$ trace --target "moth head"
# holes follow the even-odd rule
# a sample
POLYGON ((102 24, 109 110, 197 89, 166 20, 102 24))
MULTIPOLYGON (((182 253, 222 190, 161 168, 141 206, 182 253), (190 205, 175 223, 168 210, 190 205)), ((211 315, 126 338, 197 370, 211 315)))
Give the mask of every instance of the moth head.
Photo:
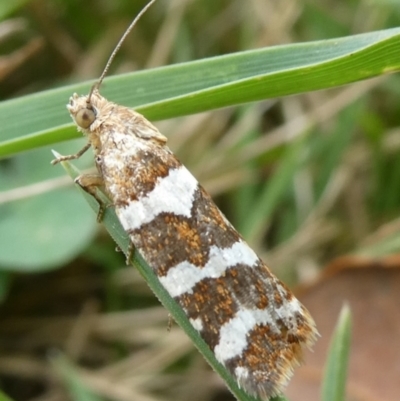
POLYGON ((88 96, 79 96, 75 93, 70 99, 69 103, 67 106, 69 112, 71 116, 77 125, 79 129, 87 130, 90 126, 96 119, 97 113, 88 96))
POLYGON ((67 106, 71 116, 74 120, 78 127, 78 129, 87 133, 90 127, 95 121, 97 117, 97 108, 92 104, 96 102, 96 98, 106 100, 99 95, 99 89, 108 71, 111 64, 122 45, 125 39, 142 16, 152 4, 156 3, 156 0, 150 0, 134 19, 129 26, 121 38, 111 54, 99 79, 92 87, 88 96, 79 97, 76 93, 70 98, 70 102, 67 106))
POLYGON ((87 108, 80 109, 76 115, 75 118, 76 123, 82 128, 86 129, 87 128, 93 123, 96 117, 94 110, 91 108, 85 107, 87 108))

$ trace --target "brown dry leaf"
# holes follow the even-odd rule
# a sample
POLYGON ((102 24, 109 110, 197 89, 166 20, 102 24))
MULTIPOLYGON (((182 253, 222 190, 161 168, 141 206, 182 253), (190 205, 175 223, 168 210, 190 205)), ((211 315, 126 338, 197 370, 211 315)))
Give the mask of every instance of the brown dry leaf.
POLYGON ((327 269, 321 280, 299 294, 300 300, 307 306, 314 318, 321 336, 312 352, 307 352, 304 365, 298 369, 286 392, 289 400, 294 401, 305 400, 309 401, 320 400, 322 374, 333 330, 343 303, 348 303, 352 313, 352 334, 347 389, 347 399, 353 401, 395 401, 399 400, 400 383, 400 254, 383 259, 375 260, 357 257, 343 257, 335 260, 327 269))

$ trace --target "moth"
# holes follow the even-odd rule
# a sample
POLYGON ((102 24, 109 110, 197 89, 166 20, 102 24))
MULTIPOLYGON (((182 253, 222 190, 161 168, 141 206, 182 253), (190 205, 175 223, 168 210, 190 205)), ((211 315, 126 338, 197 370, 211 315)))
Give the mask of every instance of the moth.
POLYGON ((74 182, 95 197, 97 188, 102 188, 110 199, 120 222, 129 237, 130 242, 152 269, 162 285, 181 307, 192 325, 200 334, 220 363, 226 367, 241 388, 251 395, 266 400, 281 393, 292 374, 294 367, 300 363, 304 348, 311 347, 317 336, 315 324, 309 313, 286 286, 272 274, 266 265, 247 244, 218 208, 209 195, 167 146, 167 140, 154 125, 132 109, 110 102, 99 94, 99 87, 116 52, 124 39, 139 18, 155 0, 152 0, 133 21, 114 51, 99 81, 87 96, 72 95, 67 108, 77 127, 88 139, 87 145, 76 154, 57 158, 52 163, 78 158, 91 147, 93 150, 97 173, 80 175, 74 182))

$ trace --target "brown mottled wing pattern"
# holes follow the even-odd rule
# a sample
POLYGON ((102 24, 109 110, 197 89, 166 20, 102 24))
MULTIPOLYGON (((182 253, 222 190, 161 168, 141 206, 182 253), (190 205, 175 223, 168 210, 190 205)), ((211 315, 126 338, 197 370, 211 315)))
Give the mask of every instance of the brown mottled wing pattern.
MULTIPOLYGON (((114 205, 118 216, 131 241, 154 271, 162 284, 183 309, 191 322, 222 364, 226 366, 242 387, 249 393, 266 399, 281 392, 295 367, 301 359, 303 347, 312 345, 316 336, 315 324, 309 314, 284 284, 277 279, 244 241, 219 210, 210 197, 186 168, 182 165, 165 145, 166 140, 153 125, 136 112, 108 101, 95 92, 91 101, 96 112, 96 119, 87 130, 81 129, 88 137, 94 148, 98 168, 106 190, 114 205)), ((78 109, 83 107, 87 97, 73 97, 69 110, 74 119, 78 109)))

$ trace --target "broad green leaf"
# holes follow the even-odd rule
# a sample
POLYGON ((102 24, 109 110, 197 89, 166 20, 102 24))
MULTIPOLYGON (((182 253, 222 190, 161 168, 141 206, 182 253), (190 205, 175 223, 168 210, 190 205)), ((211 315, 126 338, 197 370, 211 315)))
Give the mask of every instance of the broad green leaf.
MULTIPOLYGON (((66 178, 60 169, 50 165, 51 157, 50 149, 46 147, 19 155, 0 164, 0 269, 11 271, 35 272, 44 270, 53 269, 72 260, 85 249, 92 241, 98 229, 98 225, 87 212, 86 204, 68 181, 70 188, 62 188, 54 189, 53 181, 57 181, 57 177, 66 178), (38 195, 30 191, 33 187, 41 188, 38 195)), ((82 139, 58 145, 59 150, 69 154, 82 146, 82 139)), ((79 161, 79 167, 85 167, 92 160, 88 157, 79 161)))
POLYGON ((12 271, 35 271, 51 269, 55 268, 66 263, 82 252, 92 241, 97 230, 96 223, 89 212, 84 202, 77 196, 73 188, 66 188, 62 190, 49 192, 38 196, 3 205, 0 208, 0 236, 1 240, 0 265, 12 271))

